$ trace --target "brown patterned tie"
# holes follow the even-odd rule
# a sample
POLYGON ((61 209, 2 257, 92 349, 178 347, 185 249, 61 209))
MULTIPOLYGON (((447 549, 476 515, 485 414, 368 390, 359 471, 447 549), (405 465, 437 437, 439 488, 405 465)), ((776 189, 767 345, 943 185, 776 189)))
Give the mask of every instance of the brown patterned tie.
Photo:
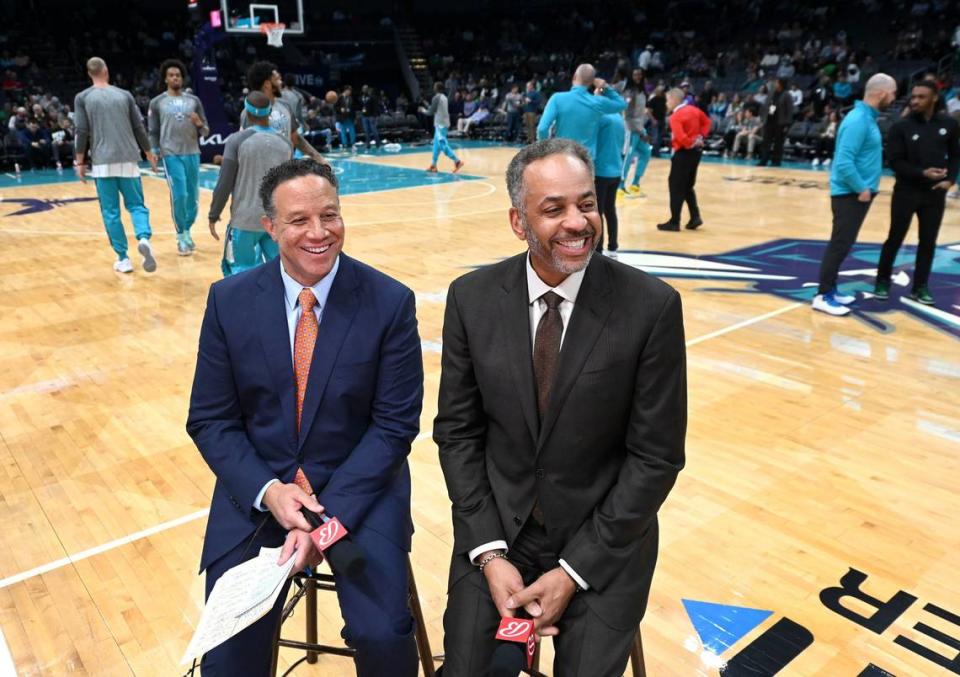
MULTIPOLYGON (((311 289, 304 288, 299 295, 299 301, 302 313, 296 328, 294 347, 294 368, 297 393, 297 426, 299 434, 306 389, 310 368, 318 331, 318 323, 316 315, 313 310, 317 302, 316 297, 311 289)), ((314 493, 312 488, 302 468, 298 468, 293 482, 309 495, 314 493)))
POLYGON ((533 361, 537 388, 538 410, 542 421, 547 409, 558 363, 563 327, 559 306, 564 299, 553 291, 544 294, 541 298, 547 305, 546 311, 542 316, 538 324, 534 344, 533 361))

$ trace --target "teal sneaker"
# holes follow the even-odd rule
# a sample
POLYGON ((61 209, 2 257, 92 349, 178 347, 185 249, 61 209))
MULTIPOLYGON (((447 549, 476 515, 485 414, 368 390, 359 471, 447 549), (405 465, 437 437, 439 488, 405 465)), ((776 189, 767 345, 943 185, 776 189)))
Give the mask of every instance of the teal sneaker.
POLYGON ((910 296, 910 298, 925 305, 935 305, 935 302, 926 285, 923 285, 913 290, 910 296))
POLYGON ((195 251, 196 247, 189 230, 188 230, 183 233, 183 239, 190 251, 195 251))
POLYGON ((874 289, 874 296, 879 300, 888 300, 889 298, 890 288, 891 284, 889 280, 882 281, 877 279, 874 289))

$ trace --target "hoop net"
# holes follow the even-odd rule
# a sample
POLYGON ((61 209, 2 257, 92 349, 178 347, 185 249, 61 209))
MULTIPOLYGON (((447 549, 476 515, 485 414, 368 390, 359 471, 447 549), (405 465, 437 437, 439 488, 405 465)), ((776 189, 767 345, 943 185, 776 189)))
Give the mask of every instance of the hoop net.
POLYGON ((282 47, 283 43, 282 41, 284 32, 287 24, 281 23, 262 23, 260 26, 260 31, 266 35, 268 45, 275 47, 282 47))

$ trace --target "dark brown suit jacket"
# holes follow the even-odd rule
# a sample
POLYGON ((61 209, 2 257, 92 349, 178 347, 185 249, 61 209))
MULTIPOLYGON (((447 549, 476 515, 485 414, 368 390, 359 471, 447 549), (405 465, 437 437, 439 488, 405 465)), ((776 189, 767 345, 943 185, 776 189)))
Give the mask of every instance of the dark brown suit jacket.
POLYGON ((551 401, 542 422, 537 412, 524 253, 458 278, 450 287, 444 320, 441 386, 434 434, 452 505, 455 542, 449 582, 450 587, 473 568, 466 553, 479 545, 501 539, 512 545, 538 498, 555 551, 591 586, 584 596, 593 609, 614 628, 636 627, 643 615, 657 555, 657 512, 683 466, 686 419, 685 349, 680 294, 658 279, 605 257, 595 255, 589 264, 564 338, 551 401))

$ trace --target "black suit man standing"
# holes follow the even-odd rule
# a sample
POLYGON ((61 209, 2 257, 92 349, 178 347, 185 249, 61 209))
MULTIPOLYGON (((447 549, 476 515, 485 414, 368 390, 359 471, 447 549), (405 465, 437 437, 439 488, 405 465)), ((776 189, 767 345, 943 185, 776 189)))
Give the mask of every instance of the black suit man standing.
POLYGON ((632 640, 644 612, 657 554, 657 513, 683 465, 686 418, 685 348, 680 297, 674 289, 649 275, 592 252, 601 230, 590 158, 584 146, 565 139, 549 139, 523 148, 511 162, 507 173, 512 231, 528 244, 528 252, 461 277, 451 285, 445 313, 439 411, 433 428, 452 505, 455 538, 445 619, 445 677, 485 675, 495 648, 494 636, 501 616, 515 616, 521 609, 534 618, 540 635, 555 635, 557 677, 623 675, 632 640))

